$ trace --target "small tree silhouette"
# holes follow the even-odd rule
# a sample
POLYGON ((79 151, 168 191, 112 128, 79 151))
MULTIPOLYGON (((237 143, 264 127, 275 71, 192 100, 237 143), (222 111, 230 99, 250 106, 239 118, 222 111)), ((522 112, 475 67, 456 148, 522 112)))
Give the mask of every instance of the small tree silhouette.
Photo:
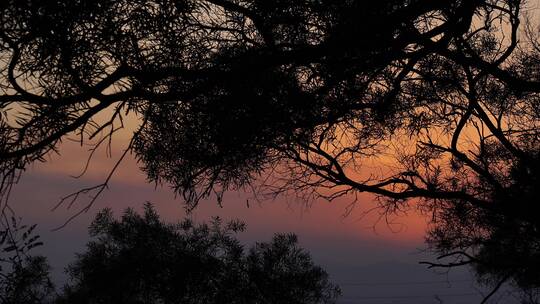
POLYGON ((163 223, 151 205, 146 204, 143 216, 128 208, 120 220, 115 220, 109 210, 100 212, 90 227, 90 233, 96 239, 88 244, 86 252, 78 255, 76 261, 67 269, 73 283, 64 288, 64 295, 59 299, 59 303, 270 303, 334 303, 340 289, 328 281, 328 276, 324 270, 313 263, 309 254, 298 246, 295 235, 276 235, 270 243, 259 243, 246 254, 234 234, 244 229, 244 224, 235 221, 224 224, 218 217, 209 224, 197 225, 188 220, 175 224, 163 223))
POLYGON ((4 229, 0 231, 0 304, 26 303, 33 304, 42 304, 49 303, 54 297, 54 286, 49 277, 49 266, 44 256, 31 256, 31 249, 43 244, 39 241, 39 236, 34 233, 36 225, 29 226, 20 224, 21 220, 13 216, 8 216, 6 211, 1 218, 4 222, 4 229))

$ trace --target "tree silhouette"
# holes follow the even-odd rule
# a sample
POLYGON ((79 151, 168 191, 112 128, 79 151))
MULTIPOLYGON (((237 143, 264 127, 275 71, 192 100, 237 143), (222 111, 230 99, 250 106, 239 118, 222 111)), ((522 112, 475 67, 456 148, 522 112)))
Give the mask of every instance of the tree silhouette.
POLYGON ((49 275, 49 266, 45 257, 37 255, 31 255, 30 252, 33 248, 42 244, 39 240, 39 236, 34 233, 36 225, 21 225, 21 220, 16 218, 13 214, 9 217, 4 214, 1 221, 6 221, 2 226, 6 228, 0 231, 0 304, 22 303, 33 304, 42 304, 49 303, 54 297, 54 286, 51 281, 49 275))
POLYGON ((109 209, 98 214, 90 228, 91 235, 96 239, 88 244, 86 252, 78 255, 77 260, 67 269, 73 283, 65 287, 64 294, 57 303, 273 303, 333 303, 340 292, 339 288, 329 282, 325 271, 313 263, 309 254, 298 246, 296 237, 292 235, 276 235, 270 243, 258 243, 246 254, 234 234, 244 229, 244 225, 239 222, 222 223, 217 217, 210 225, 205 224, 197 225, 188 220, 175 224, 167 224, 162 222, 152 206, 148 204, 142 216, 129 209, 125 212, 120 221, 114 219, 109 209))
MULTIPOLYGON (((432 228, 427 238, 433 249, 456 261, 431 266, 473 265, 480 275, 494 282, 512 281, 520 286, 537 288, 539 229, 538 211, 540 155, 539 141, 540 41, 535 25, 527 20, 527 2, 518 0, 491 0, 431 1, 427 0, 347 1, 308 0, 298 1, 224 0, 57 1, 9 0, 0 4, 0 59, 0 103, 3 109, 0 124, 0 160, 4 195, 23 169, 57 148, 60 141, 76 133, 82 143, 98 137, 97 146, 108 142, 127 116, 136 117, 140 122, 125 153, 134 152, 151 182, 170 184, 193 208, 201 198, 254 183, 263 175, 274 178, 262 188, 275 194, 290 191, 332 199, 361 192, 379 195, 381 207, 391 213, 413 204, 432 215, 432 228), (393 157, 390 166, 381 161, 380 170, 366 172, 371 159, 384 155, 393 157), (514 253, 522 257, 511 264, 505 259, 514 253), (512 236, 523 236, 520 244, 512 236)), ((100 193, 107 185, 109 177, 103 184, 82 191, 100 193)))
MULTIPOLYGON (((275 2, 270 5, 262 1, 176 1, 60 1, 43 3, 34 1, 7 1, 2 5, 1 52, 3 60, 1 102, 5 113, 2 117, 2 168, 6 179, 31 162, 40 159, 70 132, 80 133, 82 142, 108 130, 110 135, 121 123, 121 118, 130 112, 141 118, 141 125, 134 135, 132 148, 142 162, 150 179, 169 182, 193 204, 215 188, 225 189, 246 183, 270 164, 299 150, 311 140, 325 135, 339 123, 351 122, 355 132, 373 132, 375 139, 380 139, 382 130, 373 124, 394 112, 398 87, 386 92, 384 83, 391 70, 401 74, 396 81, 403 80, 424 54, 449 44, 453 37, 466 33, 475 11, 489 8, 481 1, 389 1, 367 4, 359 0, 337 4, 330 1, 275 2), (108 119, 96 121, 95 116, 108 109, 108 119), (424 47, 422 41, 441 36, 445 37, 424 47), (441 19, 441 24, 426 29, 432 18, 441 19)), ((355 150, 372 143, 362 137, 355 150)))

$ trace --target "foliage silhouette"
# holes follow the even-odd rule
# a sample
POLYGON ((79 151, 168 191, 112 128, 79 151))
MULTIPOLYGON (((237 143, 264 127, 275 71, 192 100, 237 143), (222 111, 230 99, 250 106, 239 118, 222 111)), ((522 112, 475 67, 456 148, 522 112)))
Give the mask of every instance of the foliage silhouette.
POLYGON ((237 222, 222 223, 218 217, 210 224, 197 225, 188 220, 175 224, 167 224, 162 222, 152 206, 147 204, 142 216, 128 208, 120 220, 114 220, 109 209, 98 214, 90 228, 90 234, 96 238, 88 244, 86 252, 78 255, 77 260, 67 268, 72 283, 64 288, 64 294, 57 303, 276 303, 334 303, 340 292, 338 287, 329 282, 326 272, 314 264, 307 252, 299 247, 295 235, 277 235, 268 243, 258 243, 246 253, 234 234, 244 229, 244 224, 237 222))
MULTIPOLYGON (((97 146, 107 142, 128 115, 140 121, 125 152, 134 152, 150 181, 169 184, 194 208, 201 198, 254 184, 270 175, 273 181, 259 186, 273 194, 291 191, 310 197, 317 196, 332 199, 365 191, 379 195, 382 210, 399 211, 412 205, 432 214, 432 226, 427 238, 432 249, 455 261, 430 266, 473 265, 482 279, 498 284, 508 280, 524 288, 538 288, 539 215, 540 125, 540 39, 534 23, 529 22, 526 0, 443 0, 335 1, 319 0, 285 1, 242 0, 34 1, 7 0, 0 4, 0 57, 2 61, 0 76, 0 164, 4 196, 27 165, 56 150, 61 140, 75 133, 84 144, 98 137, 97 146), (394 161, 388 166, 380 164, 380 174, 367 172, 370 159, 390 155, 394 161), (507 257, 515 254, 521 258, 510 263, 507 257), (522 242, 517 243, 513 236, 520 235, 522 242)), ((81 192, 99 194, 107 185, 110 175, 104 183, 81 192)))
POLYGON ((0 304, 7 304, 19 303, 32 304, 41 304, 50 303, 54 297, 54 286, 49 277, 49 271, 50 269, 45 257, 41 256, 31 255, 30 252, 33 248, 42 244, 39 240, 39 236, 34 233, 36 225, 29 226, 20 224, 21 220, 17 218, 13 215, 9 217, 5 215, 1 218, 5 223, 6 228, 0 231, 0 304))

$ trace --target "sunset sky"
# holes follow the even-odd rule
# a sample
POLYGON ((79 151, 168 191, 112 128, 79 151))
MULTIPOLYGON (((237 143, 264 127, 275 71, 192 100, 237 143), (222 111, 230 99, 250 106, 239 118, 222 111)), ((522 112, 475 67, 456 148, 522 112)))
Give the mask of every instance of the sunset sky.
MULTIPOLYGON (((225 194, 221 207, 213 195, 201 202, 191 213, 187 213, 182 198, 176 196, 167 184, 159 185, 149 183, 133 155, 128 155, 114 173, 108 187, 83 214, 73 217, 88 205, 94 192, 81 196, 70 205, 69 199, 60 205, 62 198, 82 189, 103 183, 128 144, 140 121, 132 116, 126 119, 126 128, 114 136, 109 154, 105 145, 95 153, 89 163, 88 170, 84 170, 92 146, 86 138, 84 147, 80 145, 75 134, 63 139, 57 154, 48 153, 44 162, 35 162, 28 166, 11 193, 9 204, 24 224, 37 224, 37 231, 45 245, 36 248, 33 253, 46 256, 51 265, 54 282, 60 287, 68 280, 64 268, 75 259, 76 252, 83 252, 89 239, 87 228, 96 214, 104 208, 111 208, 118 218, 127 207, 140 211, 146 202, 153 203, 161 217, 168 222, 177 222, 187 217, 199 222, 206 222, 216 215, 226 220, 239 219, 247 224, 247 230, 237 236, 247 248, 256 242, 267 242, 276 233, 293 233, 298 235, 301 246, 310 252, 316 264, 321 265, 329 274, 332 281, 341 287, 343 293, 338 304, 385 304, 392 303, 415 304, 440 303, 450 304, 479 303, 491 290, 478 284, 472 272, 466 268, 454 268, 449 271, 428 269, 421 261, 434 261, 437 257, 428 251, 425 239, 430 214, 422 214, 414 208, 414 202, 410 202, 410 207, 401 213, 385 217, 377 208, 376 198, 372 194, 360 193, 353 205, 353 197, 342 197, 333 201, 317 200, 307 202, 290 195, 282 195, 273 200, 256 200, 250 192, 230 191, 225 194)), ((505 285, 489 303, 520 303, 514 290, 505 285)), ((391 162, 383 158, 371 159, 356 176, 368 176, 381 170, 381 160, 391 162)), ((527 8, 530 18, 537 22, 540 0, 531 0, 527 8)), ((396 136, 393 149, 416 149, 416 145, 406 144, 407 137, 396 136)), ((467 126, 457 144, 477 141, 474 133, 467 133, 467 126)), ((98 119, 107 119, 112 113, 104 111, 98 119)), ((447 135, 447 141, 452 141, 452 135, 447 135)))
MULTIPOLYGON (((260 241, 268 241, 274 233, 289 232, 297 234, 303 247, 310 251, 315 261, 327 270, 332 280, 342 287, 343 295, 339 303, 438 303, 436 297, 443 299, 445 303, 465 303, 480 299, 485 291, 476 285, 467 269, 455 269, 448 273, 435 273, 417 262, 434 258, 425 251, 424 236, 427 218, 413 211, 395 218, 380 219, 376 211, 364 216, 364 212, 375 206, 371 195, 362 195, 351 214, 344 216, 351 201, 349 197, 331 202, 313 201, 309 207, 291 197, 279 197, 275 200, 258 202, 245 193, 228 192, 220 209, 214 198, 202 202, 190 216, 197 221, 205 221, 216 215, 226 219, 240 219, 247 223, 247 231, 238 236, 247 245, 260 241)), ((55 211, 51 211, 61 197, 83 188, 101 183, 127 143, 126 137, 120 133, 113 147, 112 159, 103 149, 96 153, 86 174, 78 179, 71 177, 80 173, 88 156, 88 147, 81 147, 76 143, 67 141, 60 147, 60 155, 51 155, 46 163, 35 164, 24 173, 21 181, 15 188, 11 198, 11 204, 25 223, 37 223, 41 237, 45 244, 36 251, 47 256, 52 265, 55 280, 59 285, 67 279, 63 269, 74 257, 75 253, 83 251, 85 243, 89 240, 87 228, 96 212, 106 207, 112 208, 117 216, 128 206, 140 210, 146 201, 153 202, 161 216, 168 221, 178 221, 186 216, 182 200, 175 197, 171 189, 146 183, 144 175, 132 157, 125 160, 114 176, 109 189, 102 194, 88 212, 79 216, 59 231, 51 231, 59 226, 88 203, 87 197, 80 198, 69 210, 65 204, 55 211)), ((511 301, 512 297, 502 293, 506 301, 511 301)))

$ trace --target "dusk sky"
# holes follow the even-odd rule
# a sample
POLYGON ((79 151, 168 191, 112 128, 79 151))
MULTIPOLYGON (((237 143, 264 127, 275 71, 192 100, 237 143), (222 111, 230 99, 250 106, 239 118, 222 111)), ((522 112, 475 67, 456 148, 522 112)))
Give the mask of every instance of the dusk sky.
MULTIPOLYGON (((12 1, 0 9, 0 111, 1 200, 13 176, 23 170, 7 201, 24 225, 36 224, 42 243, 30 253, 47 257, 57 291, 70 294, 66 267, 88 248, 88 227, 98 212, 109 207, 118 219, 128 207, 140 212, 149 201, 165 222, 176 223, 188 218, 202 224, 215 217, 246 222, 247 229, 237 235, 247 251, 256 242, 269 242, 276 233, 296 233, 300 244, 343 291, 338 304, 400 304, 520 303, 529 290, 540 298, 538 275, 539 240, 540 126, 540 1, 327 1, 276 1, 276 8, 264 1, 83 1, 12 1), (180 193, 249 181, 254 183, 281 178, 291 190, 272 199, 245 189, 227 191, 220 203, 215 194, 204 198, 190 213, 180 193), (336 195, 337 199, 306 198, 297 189, 308 189, 336 195), (386 196, 389 208, 403 209, 395 214, 383 210, 374 192, 386 196), (106 190, 83 192, 71 201, 72 194, 104 183, 111 172, 106 190), (431 253, 426 237, 433 226, 440 229, 430 235, 431 253), (157 185, 148 179, 165 181, 157 185)), ((278 283, 247 283, 250 302, 255 289, 262 294, 278 283)), ((150 240, 139 236, 133 247, 139 251, 150 240)), ((282 288, 298 299, 298 292, 287 283, 282 288)), ((20 257, 17 245, 3 251, 20 257)), ((171 279, 166 278, 167 288, 181 290, 171 279)), ((180 278, 187 278, 185 267, 177 267, 180 278)), ((206 282, 225 289, 214 277, 206 282)), ((114 265, 130 260, 123 255, 114 265)), ((131 229, 117 230, 127 235, 131 229)), ((231 297, 241 299, 235 290, 231 297)))
MULTIPOLYGON (((417 262, 434 259, 433 255, 425 252, 424 238, 427 218, 413 210, 398 217, 380 218, 377 211, 364 215, 366 211, 375 206, 373 195, 362 195, 351 213, 345 216, 352 198, 344 198, 331 202, 320 200, 314 201, 308 206, 290 196, 281 196, 276 199, 259 202, 254 201, 250 194, 229 191, 226 195, 221 209, 213 198, 203 201, 190 216, 198 222, 207 221, 215 215, 227 219, 239 219, 247 223, 247 230, 238 236, 247 245, 260 241, 268 241, 274 233, 294 233, 298 235, 301 246, 310 251, 315 261, 328 271, 332 280, 341 286, 343 294, 338 303, 438 303, 437 297, 448 303, 463 303, 478 302, 487 291, 475 283, 473 275, 465 268, 453 269, 449 272, 429 270, 417 262)), ((101 183, 120 155, 121 147, 126 141, 121 133, 113 147, 112 159, 108 157, 104 149, 96 153, 86 174, 78 179, 71 177, 80 174, 88 155, 88 148, 69 141, 61 146, 60 155, 51 155, 46 163, 35 164, 26 172, 12 194, 11 204, 25 223, 37 223, 39 232, 45 244, 35 251, 47 256, 53 268, 53 275, 58 285, 66 281, 64 267, 73 260, 76 252, 82 252, 89 238, 87 228, 96 213, 103 208, 111 208, 118 217, 125 208, 130 207, 140 210, 145 202, 153 202, 164 220, 172 222, 185 218, 184 204, 166 185, 155 187, 145 182, 145 177, 132 157, 126 159, 113 177, 109 190, 104 191, 88 212, 79 216, 59 231, 53 231, 88 203, 88 198, 83 196, 68 210, 66 205, 50 211, 62 197, 80 189, 101 183)), ((517 301, 509 293, 501 292, 501 303, 511 303, 517 301)))

